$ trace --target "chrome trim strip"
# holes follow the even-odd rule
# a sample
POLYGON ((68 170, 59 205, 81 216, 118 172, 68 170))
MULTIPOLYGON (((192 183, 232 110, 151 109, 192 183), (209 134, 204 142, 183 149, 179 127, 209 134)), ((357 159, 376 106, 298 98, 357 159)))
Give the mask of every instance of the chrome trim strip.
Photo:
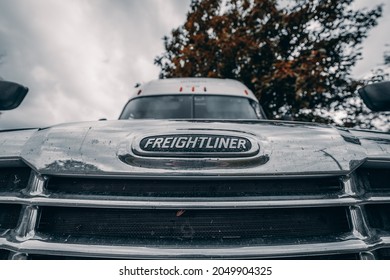
POLYGON ((370 157, 366 158, 366 159, 362 166, 364 167, 369 166, 371 165, 369 164, 380 164, 387 167, 390 167, 390 157, 383 157, 377 156, 379 157, 370 157))
MULTIPOLYGON (((191 173, 166 171, 166 173, 159 175, 155 173, 151 174, 139 173, 114 173, 114 172, 98 174, 89 174, 67 173, 60 173, 62 174, 46 172, 42 174, 49 176, 72 178, 118 179, 136 179, 169 180, 243 180, 241 181, 259 179, 280 179, 281 175, 277 174, 269 175, 249 175, 245 174, 245 176, 241 173, 225 175, 221 174, 212 174, 198 175, 191 173)), ((300 174, 292 173, 283 173, 283 180, 294 179, 324 178, 337 177, 348 175, 348 173, 343 171, 337 171, 333 172, 327 172, 305 173, 300 174)))
MULTIPOLYGON (((250 200, 244 197, 239 200, 235 199, 230 201, 225 198, 220 200, 212 199, 184 199, 179 198, 175 200, 170 198, 162 197, 159 199, 150 200, 150 198, 139 199, 132 197, 121 199, 115 199, 115 197, 91 198, 71 196, 57 197, 27 197, 5 196, 0 196, 0 203, 12 203, 28 205, 43 206, 85 207, 96 208, 123 208, 154 209, 227 209, 231 208, 238 209, 263 208, 285 208, 289 207, 293 208, 335 206, 348 206, 366 203, 359 199, 346 197, 342 198, 322 199, 314 199, 264 200, 250 200)), ((390 198, 387 199, 390 203, 390 198)))
POLYGON ((28 254, 63 255, 85 257, 126 258, 141 258, 145 259, 168 258, 224 258, 256 258, 261 257, 265 258, 270 257, 288 257, 314 255, 356 253, 360 251, 367 251, 381 246, 381 243, 368 244, 361 240, 352 237, 347 240, 331 242, 301 244, 253 246, 229 246, 216 248, 204 247, 199 246, 195 247, 157 247, 135 246, 118 246, 62 243, 49 242, 37 239, 32 239, 19 243, 13 243, 4 238, 0 237, 0 248, 5 248, 28 254))
POLYGON ((390 203, 390 193, 389 196, 375 196, 369 197, 366 199, 367 203, 390 203))
POLYGON ((297 244, 273 245, 241 246, 229 246, 214 248, 198 246, 196 247, 174 247, 165 246, 155 247, 123 245, 87 244, 79 244, 55 242, 49 242, 38 236, 22 241, 12 241, 9 233, 0 237, 0 249, 10 250, 14 251, 14 255, 20 254, 22 258, 24 254, 62 255, 78 257, 126 258, 141 258, 145 259, 168 258, 235 258, 268 258, 309 256, 335 254, 359 253, 361 259, 371 259, 376 258, 371 251, 390 247, 390 235, 379 235, 374 238, 362 240, 353 235, 345 236, 341 239, 336 237, 333 242, 297 244))
POLYGON ((19 157, 3 157, 1 158, 0 159, 0 167, 22 167, 26 166, 22 159, 19 157))
POLYGON ((309 196, 295 197, 289 196, 265 198, 256 196, 250 197, 221 197, 217 199, 213 197, 209 198, 203 197, 198 198, 184 197, 175 198, 169 197, 152 197, 114 196, 60 195, 36 193, 36 197, 26 193, 0 193, 0 204, 12 203, 25 205, 46 206, 55 206, 105 208, 135 208, 146 209, 150 208, 167 209, 213 209, 238 208, 242 209, 255 208, 282 208, 291 207, 295 208, 304 207, 345 206, 360 206, 368 204, 390 203, 390 196, 368 196, 364 195, 355 197, 346 195, 341 195, 337 197, 328 197, 326 196, 313 198, 309 196))
POLYGON ((17 195, 11 195, 7 193, 0 194, 0 204, 11 203, 26 205, 45 206, 85 207, 96 208, 129 208, 152 209, 218 209, 235 208, 239 209, 258 208, 285 208, 290 207, 294 208, 305 207, 347 206, 359 206, 374 203, 390 203, 390 197, 372 197, 360 198, 344 196, 339 198, 318 198, 314 199, 301 197, 296 199, 274 199, 265 200, 264 197, 251 197, 250 199, 246 197, 223 198, 218 200, 214 198, 176 198, 178 199, 164 197, 152 199, 148 197, 144 198, 131 197, 85 196, 74 196, 68 195, 60 196, 32 197, 17 195))

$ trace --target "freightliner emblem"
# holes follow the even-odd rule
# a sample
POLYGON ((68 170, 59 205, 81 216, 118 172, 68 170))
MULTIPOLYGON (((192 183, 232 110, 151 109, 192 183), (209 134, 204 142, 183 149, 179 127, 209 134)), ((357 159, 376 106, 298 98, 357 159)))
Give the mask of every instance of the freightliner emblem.
POLYGON ((170 134, 168 135, 154 135, 141 138, 134 152, 138 154, 153 156, 216 156, 221 157, 244 156, 249 156, 257 154, 259 150, 258 144, 253 140, 246 137, 231 135, 198 134, 170 134))

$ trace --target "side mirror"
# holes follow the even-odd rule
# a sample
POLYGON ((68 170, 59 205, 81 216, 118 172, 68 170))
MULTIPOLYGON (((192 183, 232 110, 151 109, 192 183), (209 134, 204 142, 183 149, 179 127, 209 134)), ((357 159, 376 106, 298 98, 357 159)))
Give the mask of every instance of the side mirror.
POLYGON ((5 81, 0 80, 0 110, 10 110, 15 108, 19 106, 28 92, 28 88, 16 83, 5 81))
POLYGON ((360 95, 367 107, 373 111, 390 111, 390 81, 385 81, 387 82, 382 82, 368 85, 364 87, 359 89, 358 91, 360 95))

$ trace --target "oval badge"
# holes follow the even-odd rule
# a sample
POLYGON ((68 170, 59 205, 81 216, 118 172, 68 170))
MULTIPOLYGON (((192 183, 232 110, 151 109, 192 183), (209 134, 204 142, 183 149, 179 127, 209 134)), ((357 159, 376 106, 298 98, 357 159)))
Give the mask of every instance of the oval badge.
POLYGON ((249 138, 241 136, 235 135, 203 134, 169 134, 167 135, 151 135, 141 138, 133 150, 137 154, 151 156, 161 156, 200 157, 209 156, 226 157, 249 156, 253 156, 259 152, 259 146, 257 142, 249 138))

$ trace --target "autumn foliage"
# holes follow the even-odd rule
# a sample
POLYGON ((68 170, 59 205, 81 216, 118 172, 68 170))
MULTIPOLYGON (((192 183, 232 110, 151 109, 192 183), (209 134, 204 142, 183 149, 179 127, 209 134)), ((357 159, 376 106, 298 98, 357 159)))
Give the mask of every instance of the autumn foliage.
POLYGON ((353 10, 350 5, 354 0, 290 0, 286 1, 268 0, 192 0, 185 24, 172 31, 170 36, 164 38, 165 53, 155 59, 155 63, 161 67, 161 77, 214 77, 238 79, 251 88, 259 99, 270 119, 287 119, 342 124, 350 126, 372 127, 376 119, 383 119, 384 115, 368 114, 360 101, 356 99, 356 88, 363 83, 351 78, 351 69, 361 57, 359 47, 371 28, 377 24, 377 20, 381 15, 382 10, 381 5, 371 10, 353 10))

